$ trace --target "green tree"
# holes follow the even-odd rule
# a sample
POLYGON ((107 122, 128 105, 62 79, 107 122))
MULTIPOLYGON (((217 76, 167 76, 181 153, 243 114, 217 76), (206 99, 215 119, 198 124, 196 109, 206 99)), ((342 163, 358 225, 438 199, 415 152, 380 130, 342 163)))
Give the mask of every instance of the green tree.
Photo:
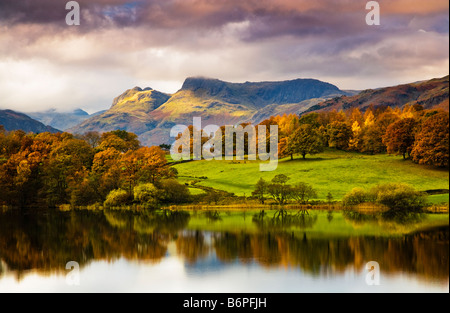
POLYGON ((356 187, 358 188, 353 188, 350 192, 345 195, 342 201, 345 207, 346 206, 352 206, 367 202, 369 200, 370 196, 369 196, 367 191, 361 188, 356 187))
POLYGON ((340 150, 344 150, 348 149, 351 140, 353 136, 352 126, 346 122, 342 122, 336 121, 328 124, 326 132, 328 139, 329 146, 336 148, 340 150))
POLYGON ((307 204, 310 199, 313 198, 317 197, 317 193, 315 189, 310 185, 306 183, 301 182, 297 184, 292 188, 291 187, 291 192, 290 196, 297 202, 300 204, 307 204))
POLYGON ((302 115, 299 119, 299 125, 310 125, 314 127, 314 128, 318 128, 321 126, 319 114, 317 113, 308 113, 310 114, 302 115))
POLYGON ((121 189, 116 189, 118 190, 112 190, 108 195, 105 200, 104 205, 107 207, 113 207, 125 205, 129 204, 131 202, 131 198, 130 194, 126 191, 121 189))
POLYGON ((291 192, 291 186, 286 184, 290 179, 290 178, 283 174, 279 174, 272 179, 272 183, 268 185, 267 189, 268 193, 278 204, 282 205, 286 204, 289 199, 291 192))
POLYGON ((255 186, 255 190, 251 194, 255 197, 263 204, 265 203, 265 194, 267 193, 268 185, 266 181, 262 178, 260 178, 260 179, 255 186))
POLYGON ((322 152, 324 149, 323 140, 319 131, 310 124, 304 124, 299 127, 289 138, 288 145, 288 150, 301 155, 305 159, 307 154, 313 155, 322 152))
POLYGON ((328 192, 326 199, 327 199, 328 204, 331 204, 333 202, 334 198, 332 194, 330 193, 332 192, 328 192))
POLYGON ((138 186, 134 187, 134 200, 142 204, 150 205, 150 206, 154 207, 158 205, 159 203, 159 199, 161 195, 159 190, 152 184, 151 183, 148 183, 144 184, 139 184, 138 186))
POLYGON ((189 190, 186 185, 180 183, 175 179, 164 179, 159 182, 158 186, 161 190, 161 194, 160 197, 163 202, 177 204, 189 202, 190 196, 189 190))

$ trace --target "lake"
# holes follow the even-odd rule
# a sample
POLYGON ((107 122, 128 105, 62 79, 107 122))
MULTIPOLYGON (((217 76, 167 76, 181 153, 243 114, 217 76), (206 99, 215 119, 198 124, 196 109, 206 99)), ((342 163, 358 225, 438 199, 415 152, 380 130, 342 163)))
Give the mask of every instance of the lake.
POLYGON ((66 212, 50 211, 28 212, 12 211, 0 212, 0 292, 181 292, 185 293, 212 292, 231 293, 290 292, 449 292, 449 215, 427 215, 423 221, 404 225, 358 214, 349 214, 341 212, 311 211, 307 216, 293 212, 281 217, 274 212, 244 211, 217 212, 207 211, 186 212, 178 211, 134 212, 108 211, 78 211, 66 212), (373 266, 371 275, 366 267, 367 262, 378 262, 379 271, 373 266), (379 278, 379 285, 369 285, 366 280, 373 283, 379 278))

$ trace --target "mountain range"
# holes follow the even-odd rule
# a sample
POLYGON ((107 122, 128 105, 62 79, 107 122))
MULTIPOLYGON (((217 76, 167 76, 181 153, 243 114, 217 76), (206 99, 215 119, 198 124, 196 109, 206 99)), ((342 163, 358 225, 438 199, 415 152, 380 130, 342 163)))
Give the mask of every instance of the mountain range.
POLYGON ((113 100, 110 109, 90 115, 84 111, 79 109, 72 112, 62 113, 53 110, 26 115, 8 110, 0 112, 0 125, 4 125, 6 130, 23 129, 24 131, 37 133, 46 131, 55 132, 59 129, 74 133, 84 133, 90 131, 104 132, 120 129, 138 134, 143 145, 157 145, 171 142, 169 135, 170 130, 175 124, 191 125, 194 117, 201 117, 203 126, 210 124, 223 125, 232 125, 244 122, 258 123, 272 116, 286 114, 303 114, 314 112, 359 108, 363 111, 370 107, 402 107, 406 105, 421 104, 425 109, 438 108, 449 111, 449 76, 446 77, 396 86, 362 91, 344 91, 331 84, 311 79, 300 79, 280 82, 238 83, 231 83, 214 79, 195 77, 186 79, 181 89, 173 94, 163 93, 148 87, 143 89, 138 87, 128 90, 113 100), (35 121, 32 117, 40 121, 35 121))
POLYGON ((194 77, 186 79, 181 89, 173 95, 166 94, 149 88, 142 89, 138 87, 128 90, 114 100, 111 108, 104 113, 88 119, 75 127, 68 130, 74 133, 81 133, 89 131, 109 131, 117 129, 121 129, 133 132, 139 135, 141 142, 146 145, 170 143, 169 131, 176 124, 191 125, 194 117, 201 117, 204 125, 210 124, 223 125, 247 122, 258 123, 273 115, 288 113, 300 113, 328 99, 344 95, 351 96, 351 92, 343 91, 331 84, 312 79, 300 79, 279 82, 237 83, 231 83, 209 78, 194 77))

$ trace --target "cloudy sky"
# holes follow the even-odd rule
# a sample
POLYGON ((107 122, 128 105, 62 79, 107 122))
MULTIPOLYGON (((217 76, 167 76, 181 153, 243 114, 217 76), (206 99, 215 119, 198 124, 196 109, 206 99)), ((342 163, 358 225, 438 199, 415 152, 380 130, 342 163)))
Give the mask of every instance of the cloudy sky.
POLYGON ((180 89, 185 78, 191 76, 206 76, 234 82, 315 78, 332 83, 343 89, 366 89, 411 82, 449 75, 449 6, 447 0, 381 0, 381 26, 367 26, 366 21, 366 0, 173 0, 79 0, 81 11, 81 26, 66 26, 66 0, 0 0, 0 107, 27 112, 56 108, 62 111, 80 107, 91 113, 109 107, 114 97, 135 86, 148 87, 172 93, 180 89))

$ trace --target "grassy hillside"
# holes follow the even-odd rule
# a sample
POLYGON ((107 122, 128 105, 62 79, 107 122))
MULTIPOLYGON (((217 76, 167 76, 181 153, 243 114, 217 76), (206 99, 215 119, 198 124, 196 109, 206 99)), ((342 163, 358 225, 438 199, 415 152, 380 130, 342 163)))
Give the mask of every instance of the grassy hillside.
MULTIPOLYGON (((382 183, 399 182, 409 184, 422 191, 437 189, 449 189, 449 171, 437 169, 415 164, 409 161, 403 161, 401 157, 382 155, 373 156, 330 150, 323 153, 307 159, 296 159, 292 161, 285 159, 280 161, 278 168, 275 172, 259 172, 259 162, 199 161, 175 165, 179 172, 180 180, 188 183, 197 180, 199 185, 210 187, 234 193, 238 195, 245 195, 250 196, 254 186, 261 177, 270 181, 276 174, 285 174, 291 178, 290 183, 305 182, 314 186, 318 191, 318 197, 324 200, 330 191, 335 200, 339 200, 354 187, 361 187, 368 188, 382 183)), ((438 197, 437 202, 446 197, 438 197)))

